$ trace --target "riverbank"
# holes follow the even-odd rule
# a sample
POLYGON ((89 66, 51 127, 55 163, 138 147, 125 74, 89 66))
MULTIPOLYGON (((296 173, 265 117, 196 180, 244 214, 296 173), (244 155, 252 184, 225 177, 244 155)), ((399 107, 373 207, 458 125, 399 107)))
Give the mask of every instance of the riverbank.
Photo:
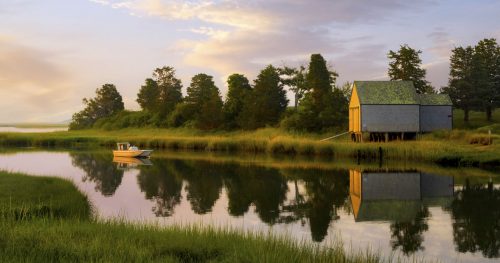
POLYGON ((471 130, 457 130, 428 134, 415 141, 394 141, 386 143, 354 143, 349 141, 347 136, 342 136, 330 141, 319 141, 323 138, 328 137, 328 134, 319 135, 315 134, 291 133, 279 129, 269 128, 246 132, 205 132, 197 130, 184 128, 176 129, 125 129, 113 131, 97 130, 88 130, 46 133, 41 134, 27 133, 0 133, 0 145, 20 147, 99 147, 114 148, 117 141, 128 141, 143 148, 220 152, 233 152, 260 153, 313 156, 323 156, 337 158, 346 158, 368 160, 395 160, 432 162, 444 165, 468 167, 494 168, 500 166, 500 136, 497 130, 498 123, 491 127, 493 134, 489 136, 486 129, 482 128, 471 130), (487 144, 491 137, 492 144, 487 144))
POLYGON ((244 233, 229 229, 217 229, 198 226, 174 226, 166 227, 132 224, 121 221, 101 221, 93 217, 87 199, 68 181, 56 178, 34 177, 0 171, 0 262, 50 262, 54 261, 69 262, 121 262, 125 261, 144 262, 380 262, 384 260, 378 255, 365 251, 350 253, 345 252, 340 243, 333 243, 328 249, 309 243, 301 243, 288 238, 256 233, 244 233))

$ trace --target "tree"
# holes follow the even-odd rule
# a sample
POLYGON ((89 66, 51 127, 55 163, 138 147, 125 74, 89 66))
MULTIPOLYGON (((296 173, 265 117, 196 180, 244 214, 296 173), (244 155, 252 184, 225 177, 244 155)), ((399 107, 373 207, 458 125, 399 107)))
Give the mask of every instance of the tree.
POLYGON ((348 101, 342 90, 335 88, 336 79, 339 75, 328 66, 324 58, 319 54, 312 54, 306 77, 307 82, 307 91, 301 101, 296 115, 291 117, 291 122, 284 125, 301 130, 316 131, 320 131, 332 127, 342 127, 347 121, 348 101))
POLYGON ((434 93, 432 86, 430 86, 429 82, 425 80, 426 70, 420 67, 422 62, 419 55, 423 52, 419 50, 417 51, 406 44, 403 45, 402 44, 397 52, 390 50, 388 54, 388 58, 390 59, 389 65, 388 74, 391 80, 397 80, 412 81, 416 89, 417 93, 423 94, 428 93, 434 93))
POLYGON ((500 48, 495 39, 491 38, 492 39, 482 39, 474 48, 475 55, 473 60, 474 69, 472 73, 475 84, 478 90, 478 94, 482 105, 486 113, 487 120, 491 122, 492 116, 492 112, 496 106, 500 103, 500 48))
POLYGON ((306 80, 307 72, 305 66, 300 66, 299 68, 295 68, 286 66, 281 67, 283 68, 277 68, 280 75, 283 85, 288 87, 294 94, 294 108, 296 112, 297 110, 299 102, 303 97, 308 88, 306 80))
POLYGON ((159 109, 159 99, 160 91, 158 85, 158 83, 154 80, 150 78, 149 78, 145 80, 145 85, 141 86, 141 88, 138 94, 137 95, 137 101, 143 110, 146 110, 150 112, 157 112, 159 109))
POLYGON ((251 93, 252 89, 247 78, 243 75, 239 74, 233 74, 229 76, 227 81, 228 85, 228 91, 225 103, 223 108, 225 120, 225 125, 229 128, 238 128, 237 120, 243 108, 244 103, 247 98, 247 96, 251 93))
POLYGON ((267 126, 265 125, 274 125, 278 123, 282 114, 286 109, 288 102, 285 91, 278 72, 276 68, 270 65, 261 71, 254 83, 254 87, 253 91, 244 104, 243 110, 238 122, 240 126, 246 129, 254 129, 267 126))
POLYGON ((158 113, 163 117, 164 117, 171 113, 175 108, 176 104, 182 101, 182 91, 181 93, 182 85, 181 80, 175 77, 175 70, 173 67, 165 66, 161 68, 156 68, 153 73, 153 78, 157 83, 159 91, 158 98, 158 113))
POLYGON ((70 130, 83 129, 87 128, 91 128, 96 121, 101 118, 108 117, 120 111, 124 110, 124 106, 123 101, 121 96, 113 84, 104 84, 102 87, 96 90, 96 98, 84 98, 82 102, 86 105, 83 110, 73 115, 72 120, 70 124, 70 130))
POLYGON ((472 77, 474 50, 471 46, 465 47, 467 48, 459 47, 452 49, 452 54, 450 58, 450 74, 448 87, 443 87, 442 92, 448 94, 453 102, 453 104, 464 111, 464 122, 468 122, 469 118, 469 111, 473 108, 476 103, 477 98, 477 94, 474 89, 474 85, 472 77))
POLYGON ((332 90, 332 76, 323 57, 319 54, 312 54, 307 75, 307 82, 308 86, 311 91, 313 110, 319 112, 327 106, 328 101, 325 99, 332 90))
POLYGON ((223 120, 222 109, 223 104, 219 94, 219 89, 216 87, 212 76, 201 73, 196 75, 193 77, 190 85, 187 90, 187 96, 185 100, 190 112, 192 112, 192 118, 198 128, 205 129, 213 129, 219 127, 222 123, 223 120))

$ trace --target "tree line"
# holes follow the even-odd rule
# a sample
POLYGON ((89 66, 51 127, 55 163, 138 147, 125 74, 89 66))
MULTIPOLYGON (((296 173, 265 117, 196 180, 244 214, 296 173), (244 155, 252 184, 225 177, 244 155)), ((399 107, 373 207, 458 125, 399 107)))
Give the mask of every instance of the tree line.
MULTIPOLYGON (((93 128, 116 129, 130 127, 192 127, 204 130, 222 129, 229 130, 245 129, 250 130, 269 126, 313 132, 321 132, 329 130, 345 130, 348 122, 348 105, 352 84, 348 82, 338 87, 336 81, 339 75, 327 63, 321 54, 312 54, 308 66, 291 67, 287 66, 277 67, 269 65, 260 72, 252 84, 244 74, 234 73, 227 78, 228 91, 224 102, 219 89, 215 84, 212 76, 202 73, 193 76, 185 97, 182 93, 183 86, 173 67, 165 66, 154 70, 151 78, 147 78, 140 88, 136 100, 143 110, 135 112, 124 110, 123 99, 113 84, 106 84, 96 90, 96 97, 83 100, 86 108, 74 114, 70 126, 71 130, 93 128), (287 89, 295 94, 293 107, 288 107, 287 89)), ((474 47, 456 47, 451 54, 449 86, 440 88, 439 92, 449 94, 455 107, 465 110, 464 121, 468 121, 469 110, 481 110, 486 112, 487 119, 491 120, 492 112, 500 103, 500 48, 495 39, 483 39, 474 47)), ((413 82, 418 93, 435 93, 436 89, 425 79, 426 71, 422 66, 421 51, 412 48, 405 44, 395 51, 390 50, 387 55, 389 61, 388 74, 391 80, 404 80, 413 82)))
POLYGON ((122 98, 113 84, 106 84, 96 91, 96 97, 82 100, 87 107, 73 116, 69 129, 142 127, 146 126, 157 127, 193 127, 204 130, 223 129, 231 130, 240 129, 250 130, 270 126, 284 125, 290 128, 312 131, 320 131, 326 129, 345 126, 347 120, 348 88, 342 89, 336 86, 337 73, 327 65, 326 60, 319 54, 313 54, 308 67, 293 68, 288 66, 276 67, 269 65, 260 72, 252 84, 245 75, 234 73, 227 78, 228 92, 224 102, 219 89, 215 84, 212 76, 202 73, 193 76, 187 90, 186 97, 182 95, 182 81, 176 77, 175 68, 167 66, 155 69, 151 78, 147 78, 137 94, 137 101, 142 110, 137 112, 125 111, 122 98), (295 107, 287 109, 288 103, 286 87, 295 93, 295 107))
POLYGON ((469 111, 474 110, 485 111, 487 121, 492 121, 492 113, 494 109, 500 105, 500 47, 495 39, 484 39, 478 42, 475 46, 457 47, 452 50, 452 54, 450 58, 450 68, 449 85, 442 89, 443 92, 449 94, 453 102, 456 107, 464 110, 464 121, 468 123, 469 117, 469 111))

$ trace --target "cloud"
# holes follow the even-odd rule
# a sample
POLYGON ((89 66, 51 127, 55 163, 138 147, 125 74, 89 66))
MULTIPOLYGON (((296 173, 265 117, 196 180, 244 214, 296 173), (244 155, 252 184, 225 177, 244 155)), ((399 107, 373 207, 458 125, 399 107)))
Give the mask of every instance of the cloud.
MULTIPOLYGON (((170 20, 191 20, 201 25, 197 28, 185 30, 202 36, 191 39, 180 39, 167 49, 181 55, 184 63, 189 66, 214 71, 223 77, 236 72, 242 73, 252 78, 267 64, 288 64, 297 65, 309 60, 310 53, 321 53, 335 66, 340 75, 339 82, 357 79, 375 79, 386 78, 386 46, 372 41, 370 31, 353 38, 347 28, 374 24, 393 20, 400 10, 410 10, 416 14, 435 1, 420 1, 406 2, 395 0, 383 0, 379 1, 363 0, 354 1, 346 0, 335 1, 327 0, 311 1, 307 0, 247 1, 187 1, 139 0, 117 1, 90 0, 108 6, 127 10, 141 16, 147 16, 170 20)), ((441 52, 440 47, 436 47, 436 52, 441 52)))
POLYGON ((60 67, 50 59, 55 55, 34 48, 17 43, 15 41, 4 36, 0 38, 0 97, 3 99, 2 104, 2 113, 0 113, 0 122, 9 121, 16 121, 16 118, 29 118, 29 116, 21 116, 24 114, 39 115, 44 112, 48 114, 58 107, 60 103, 65 101, 70 92, 69 75, 60 67), (10 114, 5 108, 23 109, 22 114, 10 114))

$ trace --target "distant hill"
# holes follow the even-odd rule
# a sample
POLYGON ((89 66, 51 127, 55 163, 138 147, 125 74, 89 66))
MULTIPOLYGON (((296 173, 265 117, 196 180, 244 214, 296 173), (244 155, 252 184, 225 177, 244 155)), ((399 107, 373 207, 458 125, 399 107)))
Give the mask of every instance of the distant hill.
POLYGON ((0 127, 7 127, 26 128, 51 128, 64 127, 68 127, 69 123, 70 122, 66 122, 62 123, 63 122, 59 123, 0 123, 0 127))

